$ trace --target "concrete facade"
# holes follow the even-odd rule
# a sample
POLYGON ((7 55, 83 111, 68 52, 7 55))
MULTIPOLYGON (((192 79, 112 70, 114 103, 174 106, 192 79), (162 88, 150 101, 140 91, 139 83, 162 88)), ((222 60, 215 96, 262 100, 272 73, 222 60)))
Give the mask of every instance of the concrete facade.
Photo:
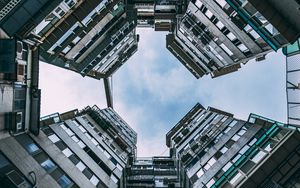
POLYGON ((297 182, 296 177, 299 170, 298 164, 300 159, 298 154, 300 133, 296 127, 286 125, 251 113, 247 122, 234 118, 232 114, 216 109, 210 107, 206 110, 198 103, 175 126, 167 135, 167 146, 170 147, 171 155, 175 157, 178 161, 178 165, 180 182, 182 187, 254 187, 272 185, 282 186, 289 185, 296 185, 297 182), (277 157, 278 153, 288 149, 292 157, 294 166, 287 162, 289 159, 288 154, 277 157), (280 178, 272 169, 278 169, 281 173, 280 178), (280 171, 283 165, 288 166, 286 171, 280 171), (293 183, 290 183, 290 179, 293 179, 293 183))

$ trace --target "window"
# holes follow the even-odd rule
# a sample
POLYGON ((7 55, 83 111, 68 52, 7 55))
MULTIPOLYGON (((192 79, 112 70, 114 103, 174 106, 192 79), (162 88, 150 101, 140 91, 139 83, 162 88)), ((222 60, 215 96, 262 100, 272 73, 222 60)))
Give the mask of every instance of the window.
POLYGON ((237 121, 235 120, 234 120, 227 126, 232 127, 235 125, 236 125, 237 121))
POLYGON ((253 155, 251 160, 256 163, 258 163, 268 154, 262 151, 258 151, 254 156, 253 155))
POLYGON ((74 136, 71 137, 76 143, 80 141, 79 140, 78 137, 74 135, 74 136))
POLYGON ((58 142, 60 140, 55 134, 51 134, 53 135, 47 137, 54 143, 58 142))
POLYGON ((236 39, 236 36, 231 32, 226 35, 231 41, 232 41, 236 39))
POLYGON ((225 145, 223 148, 221 148, 220 152, 224 154, 228 149, 225 145))
POLYGON ((246 132, 246 130, 244 128, 240 130, 237 134, 241 136, 245 134, 246 132))
POLYGON ((72 182, 71 181, 66 175, 62 175, 57 181, 59 185, 63 188, 65 188, 69 187, 69 186, 72 182))
POLYGON ((225 134, 229 132, 231 129, 231 127, 227 127, 224 131, 225 134))
POLYGON ((209 10, 207 9, 205 13, 206 16, 210 19, 213 15, 213 13, 209 10))
POLYGON ((118 181, 117 177, 116 177, 113 175, 111 175, 111 179, 116 183, 118 183, 118 181))
POLYGON ((54 169, 56 166, 53 162, 51 162, 53 161, 48 158, 47 160, 41 163, 41 166, 48 172, 54 169))
POLYGON ((87 146, 81 141, 80 140, 77 144, 82 148, 85 148, 87 146))
POLYGON ((213 156, 207 163, 211 166, 216 162, 216 160, 213 156))
POLYGON ((86 132, 86 129, 82 126, 81 125, 77 127, 84 133, 86 132))
POLYGON ((216 24, 216 25, 220 30, 224 28, 224 24, 220 21, 219 20, 216 24))
POLYGON ((221 169, 225 172, 233 165, 231 164, 233 163, 229 162, 221 169))
POLYGON ((75 44, 77 44, 80 40, 81 38, 77 36, 76 37, 72 42, 75 44))
POLYGON ((76 166, 81 172, 85 169, 86 166, 80 161, 76 166))
POLYGON ((244 154, 250 147, 251 146, 245 145, 239 152, 240 154, 244 154))
POLYGON ((207 188, 210 188, 215 182, 214 178, 213 180, 212 178, 206 185, 207 188))
POLYGON ((68 135, 70 136, 74 135, 73 131, 72 131, 68 128, 65 130, 68 135))
POLYGON ((92 137, 91 141, 93 144, 97 146, 98 144, 98 142, 93 138, 92 137))
POLYGON ((233 53, 223 42, 221 45, 220 43, 220 47, 230 56, 234 55, 233 54, 233 53))
POLYGON ((94 175, 93 175, 90 180, 91 183, 96 186, 99 182, 99 179, 94 175))
POLYGON ((238 135, 234 135, 231 139, 235 141, 235 142, 241 137, 238 135))
POLYGON ((66 149, 62 151, 65 156, 68 157, 72 155, 73 154, 69 148, 66 148, 66 149))
POLYGON ((201 8, 203 4, 200 0, 196 0, 195 5, 200 9, 201 8))
POLYGON ((237 46, 242 52, 244 52, 248 51, 248 48, 243 44, 241 44, 237 46))
POLYGON ((31 154, 35 153, 36 152, 40 149, 39 148, 35 143, 31 143, 27 145, 26 146, 26 150, 31 154))
POLYGON ((235 186, 236 185, 241 181, 243 177, 241 173, 239 172, 237 172, 229 181, 229 183, 235 186))
POLYGON ((205 172, 201 169, 196 173, 198 178, 200 178, 204 173, 205 172))
POLYGON ((216 0, 217 4, 218 3, 223 9, 227 3, 225 0, 216 0))
POLYGON ((250 31, 249 33, 255 40, 261 37, 260 36, 255 30, 250 31))

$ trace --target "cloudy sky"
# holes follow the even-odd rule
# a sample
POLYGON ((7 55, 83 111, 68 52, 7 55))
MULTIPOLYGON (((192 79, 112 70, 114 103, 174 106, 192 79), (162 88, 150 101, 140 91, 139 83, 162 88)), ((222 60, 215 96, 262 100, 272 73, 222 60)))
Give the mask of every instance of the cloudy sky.
MULTIPOLYGON (((138 156, 169 155, 165 143, 165 135, 198 101, 205 107, 212 106, 233 113, 235 117, 246 120, 251 112, 280 121, 286 122, 285 64, 285 57, 280 52, 269 54, 266 60, 261 62, 250 61, 237 72, 213 79, 206 75, 198 80, 174 57, 166 48, 165 32, 155 32, 151 29, 138 29, 137 32, 140 36, 139 51, 114 74, 113 81, 114 108, 134 129, 138 134, 138 156)), ((102 108, 106 107, 105 95, 102 81, 95 80, 88 78, 83 78, 78 74, 43 63, 40 72, 40 86, 42 90, 42 115, 47 115, 56 112, 62 112, 95 104, 102 108)))

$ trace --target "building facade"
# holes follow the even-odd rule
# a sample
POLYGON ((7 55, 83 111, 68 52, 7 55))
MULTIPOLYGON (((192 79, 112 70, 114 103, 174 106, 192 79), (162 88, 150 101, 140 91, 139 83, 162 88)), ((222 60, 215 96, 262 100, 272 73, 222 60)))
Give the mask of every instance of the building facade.
POLYGON ((208 0, 195 0, 189 2, 186 12, 183 16, 178 16, 177 25, 174 31, 167 36, 167 47, 188 69, 197 78, 210 73, 213 78, 236 71, 244 64, 252 59, 261 60, 265 59, 265 55, 272 50, 276 51, 280 48, 295 41, 299 37, 300 31, 297 25, 300 25, 298 17, 300 17, 298 9, 300 6, 299 2, 294 1, 288 2, 288 8, 284 10, 277 8, 281 6, 286 7, 277 1, 269 1, 262 3, 258 1, 248 1, 216 0, 212 1, 208 0), (293 27, 288 26, 292 23, 293 27))
POLYGON ((6 130, 14 134, 28 130, 35 134, 39 134, 40 104, 40 89, 38 88, 39 64, 38 60, 39 54, 38 48, 35 44, 34 41, 28 40, 24 42, 13 38, 7 38, 2 35, 0 38, 0 89, 0 130, 6 130))
POLYGON ((36 136, 28 132, 19 133, 18 135, 12 136, 7 132, 1 131, 0 155, 1 163, 0 172, 4 182, 13 187, 30 187, 34 186, 39 187, 110 187, 125 187, 125 167, 135 158, 136 152, 136 133, 111 109, 100 110, 96 105, 92 107, 88 107, 81 111, 75 110, 60 114, 56 113, 42 118, 40 135, 36 136), (119 132, 118 129, 125 130, 119 132))
POLYGON ((157 157, 140 158, 136 158, 133 164, 128 166, 126 174, 127 179, 127 183, 126 187, 129 188, 154 187, 157 188, 165 188, 163 187, 172 188, 179 188, 180 184, 178 179, 176 159, 166 156, 159 156, 161 157, 155 156, 157 157))
POLYGON ((199 103, 183 117, 167 135, 167 146, 171 148, 172 153, 178 161, 179 176, 182 187, 270 187, 282 186, 284 187, 295 186, 298 182, 300 159, 299 151, 300 147, 300 134, 298 129, 254 114, 250 115, 248 121, 244 121, 234 118, 232 114, 212 108, 204 109, 199 103))
POLYGON ((80 73, 83 76, 90 76, 98 79, 102 78, 106 78, 110 76, 130 57, 137 51, 138 37, 135 32, 135 28, 137 24, 136 10, 131 6, 120 0, 116 1, 105 1, 99 0, 90 2, 84 1, 70 0, 64 1, 51 12, 38 26, 35 31, 37 35, 41 37, 41 57, 45 62, 80 73))
POLYGON ((300 121, 300 71, 299 67, 300 59, 300 40, 299 38, 296 42, 284 48, 283 47, 283 52, 286 56, 286 81, 287 101, 287 105, 288 123, 299 127, 300 121))

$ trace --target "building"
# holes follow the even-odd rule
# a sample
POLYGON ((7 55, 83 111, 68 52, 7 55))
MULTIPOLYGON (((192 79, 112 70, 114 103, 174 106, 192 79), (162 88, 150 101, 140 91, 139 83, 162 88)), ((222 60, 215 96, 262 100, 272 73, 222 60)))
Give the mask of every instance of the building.
POLYGON ((177 167, 177 161, 170 157, 163 156, 159 157, 155 157, 141 158, 136 158, 133 164, 127 167, 126 178, 127 176, 127 183, 126 187, 129 188, 153 187, 157 188, 161 188, 165 187, 169 188, 171 187, 175 188, 179 188, 180 184, 178 180, 177 167))
POLYGON ((30 33, 54 8, 59 5, 62 0, 29 0, 31 1, 23 0, 2 0, 0 3, 0 30, 10 37, 16 36, 19 38, 26 38, 30 33))
POLYGON ((185 12, 187 5, 187 1, 185 0, 135 0, 131 0, 127 3, 134 5, 134 6, 137 10, 138 27, 150 27, 154 28, 155 31, 173 31, 176 25, 176 16, 185 12))
POLYGON ((32 40, 21 41, 14 38, 7 38, 0 34, 0 99, 0 131, 6 130, 14 134, 27 130, 35 134, 39 134, 40 104, 40 91, 38 87, 39 65, 38 61, 39 53, 38 48, 32 40))
POLYGON ((84 76, 89 76, 97 79, 109 77, 130 57, 137 51, 138 37, 135 32, 135 28, 137 24, 136 10, 131 6, 120 0, 115 1, 101 0, 97 0, 90 2, 84 1, 71 0, 64 1, 51 11, 36 28, 35 33, 40 37, 41 43, 41 59, 46 62, 51 64, 77 72, 84 76))
POLYGON ((56 113, 42 118, 40 135, 36 136, 28 132, 24 132, 14 136, 5 131, 1 131, 0 154, 0 172, 1 184, 10 187, 46 187, 79 187, 105 187, 109 188, 118 187, 125 187, 125 168, 135 156, 136 150, 136 133, 111 109, 100 110, 96 105, 92 107, 88 107, 81 111, 75 110, 60 114, 56 113))
POLYGON ((287 101, 288 123, 299 127, 300 121, 300 92, 299 94, 300 88, 300 71, 299 67, 300 59, 300 40, 299 38, 296 42, 284 48, 283 47, 283 52, 286 56, 286 81, 287 101))
POLYGON ((281 187, 295 186, 299 182, 300 162, 300 136, 299 129, 253 114, 250 115, 248 121, 244 121, 234 118, 232 114, 213 108, 204 109, 200 104, 197 104, 169 131, 166 137, 166 145, 171 148, 171 153, 178 161, 179 176, 182 187, 281 187))
POLYGON ((197 78, 209 73, 213 78, 236 71, 242 66, 239 65, 247 63, 251 59, 261 60, 265 59, 265 55, 272 50, 276 51, 280 48, 295 41, 300 36, 299 20, 300 14, 298 10, 300 3, 293 0, 283 5, 283 2, 275 1, 269 1, 263 2, 252 0, 248 1, 222 0, 195 0, 189 2, 186 13, 182 16, 178 16, 177 25, 174 31, 167 36, 167 47, 188 69, 197 78))

